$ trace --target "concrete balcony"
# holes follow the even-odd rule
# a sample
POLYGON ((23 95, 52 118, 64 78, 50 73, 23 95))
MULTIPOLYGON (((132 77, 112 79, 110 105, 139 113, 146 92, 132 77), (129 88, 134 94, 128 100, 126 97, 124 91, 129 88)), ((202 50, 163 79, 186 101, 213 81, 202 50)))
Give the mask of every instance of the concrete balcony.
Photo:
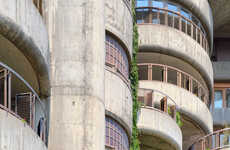
POLYGON ((9 150, 16 149, 20 148, 24 150, 29 150, 33 149, 38 150, 47 150, 46 144, 47 138, 47 116, 45 106, 43 102, 39 97, 32 87, 17 73, 15 71, 4 64, 0 63, 0 108, 0 149, 9 150))
POLYGON ((194 68, 199 71, 202 76, 210 89, 212 89, 213 85, 213 70, 211 62, 209 56, 202 47, 194 40, 193 39, 182 32, 178 32, 176 29, 161 25, 154 25, 148 24, 150 25, 140 25, 138 26, 139 34, 139 43, 140 51, 143 52, 155 53, 159 53, 172 56, 180 59, 188 63, 194 67, 192 68, 194 68))
POLYGON ((3 62, 12 68, 16 70, 19 74, 23 75, 24 79, 28 81, 38 93, 44 96, 49 96, 49 73, 48 69, 49 59, 48 40, 48 36, 46 28, 41 16, 38 10, 35 6, 32 0, 19 0, 21 1, 14 0, 8 1, 0 0, 1 5, 0 8, 0 34, 1 32, 0 42, 3 43, 1 47, 4 50, 0 52, 1 60, 3 62), (17 64, 14 62, 18 62, 17 64))
POLYGON ((225 129, 218 130, 199 139, 192 145, 191 149, 194 150, 226 150, 230 150, 230 128, 223 128, 225 129))
POLYGON ((176 103, 169 97, 165 94, 161 92, 156 90, 146 89, 139 89, 138 92, 138 99, 142 106, 139 112, 137 125, 139 130, 139 137, 141 149, 146 150, 150 149, 169 150, 182 150, 182 135, 181 130, 178 125, 176 121, 177 107, 176 103), (155 103, 158 98, 162 99, 161 100, 160 104, 156 105, 155 103))
POLYGON ((110 32, 118 38, 124 45, 129 52, 130 58, 132 55, 132 45, 133 27, 133 23, 131 7, 132 4, 130 3, 133 1, 127 0, 119 0, 113 1, 109 0, 105 0, 105 26, 107 31, 110 32))
MULTIPOLYGON (((196 139, 201 137, 212 132, 213 130, 213 123, 212 116, 208 108, 204 102, 202 102, 200 98, 185 89, 172 84, 156 81, 145 81, 141 80, 140 82, 139 80, 139 88, 150 89, 156 89, 164 93, 168 93, 166 94, 173 99, 177 105, 179 109, 178 111, 181 112, 183 125, 181 129, 182 130, 183 138, 183 149, 187 150, 192 144, 196 139)), ((160 99, 154 101, 160 102, 160 99)))
POLYGON ((33 129, 21 120, 20 120, 9 112, 5 111, 0 108, 0 149, 5 150, 10 150, 15 149, 15 150, 19 149, 28 150, 47 150, 47 148, 46 146, 33 129))

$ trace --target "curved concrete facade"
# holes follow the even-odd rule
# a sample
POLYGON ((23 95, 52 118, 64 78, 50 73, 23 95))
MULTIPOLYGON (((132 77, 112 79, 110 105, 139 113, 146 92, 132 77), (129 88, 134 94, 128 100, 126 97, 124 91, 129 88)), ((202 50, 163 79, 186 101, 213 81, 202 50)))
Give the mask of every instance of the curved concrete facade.
POLYGON ((128 131, 129 135, 130 136, 131 136, 132 126, 132 98, 130 86, 129 88, 126 82, 123 80, 115 73, 111 71, 107 70, 105 72, 105 107, 107 112, 105 113, 108 115, 112 117, 116 120, 120 122, 123 126, 128 131))
POLYGON ((17 150, 21 149, 26 150, 47 150, 47 148, 43 141, 40 138, 32 129, 32 128, 27 125, 17 118, 9 113, 1 109, 0 110, 0 149, 3 150, 17 150))
POLYGON ((212 10, 209 4, 208 0, 172 0, 175 2, 179 3, 184 6, 188 9, 201 21, 205 28, 208 35, 209 45, 210 43, 210 47, 212 50, 213 40, 213 19, 212 10))
POLYGON ((105 0, 105 24, 106 30, 117 36, 122 42, 128 50, 129 52, 129 57, 132 57, 132 42, 133 28, 133 24, 131 8, 131 1, 127 0, 117 0, 113 1, 109 0, 105 0))
POLYGON ((49 96, 49 73, 48 68, 49 60, 48 41, 48 37, 46 28, 38 11, 31 0, 12 0, 10 1, 0 0, 1 5, 0 8, 0 34, 11 42, 24 54, 31 64, 36 73, 37 77, 39 81, 40 91, 41 96, 49 96))
MULTIPOLYGON (((152 136, 163 139, 165 143, 167 143, 173 147, 172 149, 181 150, 182 150, 182 134, 180 129, 174 120, 168 115, 156 109, 146 108, 141 108, 139 113, 137 126, 141 135, 145 136, 147 135, 152 136)), ((148 142, 148 144, 158 145, 161 143, 154 143, 154 141, 152 142, 148 142)), ((163 145, 159 146, 164 150, 163 145)), ((142 142, 146 142, 149 140, 145 140, 142 142)), ((170 150, 169 149, 165 147, 168 150, 170 150)))
MULTIPOLYGON (((213 86, 213 70, 211 61, 208 55, 205 51, 197 42, 187 35, 173 28, 161 25, 138 25, 139 39, 139 48, 141 52, 153 52, 160 53, 173 56, 181 59, 189 63, 190 64, 200 72, 207 84, 210 90, 213 86)), ((210 92, 212 91, 211 89, 210 92)))
POLYGON ((206 134, 213 132, 213 125, 212 116, 208 108, 198 97, 184 89, 176 86, 172 84, 165 83, 156 81, 140 81, 139 84, 139 88, 150 89, 156 89, 161 91, 165 93, 174 100, 177 105, 178 105, 179 109, 180 112, 190 118, 198 124, 206 134))

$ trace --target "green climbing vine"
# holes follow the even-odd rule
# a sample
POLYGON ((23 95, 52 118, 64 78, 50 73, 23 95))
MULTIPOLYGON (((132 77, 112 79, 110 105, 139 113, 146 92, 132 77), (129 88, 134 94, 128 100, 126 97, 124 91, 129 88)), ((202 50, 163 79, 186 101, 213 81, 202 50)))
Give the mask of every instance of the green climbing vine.
POLYGON ((135 0, 132 0, 132 5, 133 23, 133 55, 131 65, 131 69, 130 76, 131 86, 133 101, 133 124, 131 141, 130 150, 140 150, 140 146, 139 145, 140 143, 138 139, 137 119, 137 117, 138 111, 140 106, 137 99, 138 81, 138 71, 136 59, 138 50, 138 34, 136 22, 135 5, 135 0))

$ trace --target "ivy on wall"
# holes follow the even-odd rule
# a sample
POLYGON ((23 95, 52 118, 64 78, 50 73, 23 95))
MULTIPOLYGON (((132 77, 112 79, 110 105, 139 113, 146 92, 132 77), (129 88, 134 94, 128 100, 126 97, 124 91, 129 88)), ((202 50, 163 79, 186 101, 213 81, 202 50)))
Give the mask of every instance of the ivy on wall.
POLYGON ((133 101, 133 124, 131 141, 130 150, 140 150, 139 142, 138 137, 137 120, 137 116, 140 105, 139 105, 137 97, 138 83, 138 69, 136 60, 138 49, 138 34, 136 22, 135 5, 135 0, 132 0, 132 5, 133 23, 133 55, 131 65, 131 69, 130 76, 131 86, 133 101))

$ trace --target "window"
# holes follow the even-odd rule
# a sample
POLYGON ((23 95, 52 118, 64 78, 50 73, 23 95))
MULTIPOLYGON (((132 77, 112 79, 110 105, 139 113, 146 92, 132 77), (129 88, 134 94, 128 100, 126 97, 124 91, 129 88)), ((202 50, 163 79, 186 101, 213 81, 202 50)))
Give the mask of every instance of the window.
POLYGON ((147 7, 149 3, 149 0, 137 0, 136 3, 136 7, 147 7))
POLYGON ((111 150, 129 150, 129 142, 128 137, 126 132, 121 125, 116 122, 116 121, 109 117, 106 117, 106 135, 105 142, 107 149, 111 150))
POLYGON ((118 73, 120 73, 122 75, 128 80, 129 74, 129 64, 128 59, 126 53, 124 49, 119 43, 119 42, 109 35, 106 35, 106 65, 111 67, 115 67, 118 73))
POLYGON ((230 108, 230 84, 228 83, 215 83, 215 87, 214 100, 212 104, 213 104, 213 107, 211 108, 230 108))
POLYGON ((227 108, 230 108, 230 89, 229 87, 226 91, 226 104, 227 108))
POLYGON ((214 97, 214 108, 222 108, 223 102, 223 94, 221 90, 217 90, 216 92, 215 90, 214 97))

